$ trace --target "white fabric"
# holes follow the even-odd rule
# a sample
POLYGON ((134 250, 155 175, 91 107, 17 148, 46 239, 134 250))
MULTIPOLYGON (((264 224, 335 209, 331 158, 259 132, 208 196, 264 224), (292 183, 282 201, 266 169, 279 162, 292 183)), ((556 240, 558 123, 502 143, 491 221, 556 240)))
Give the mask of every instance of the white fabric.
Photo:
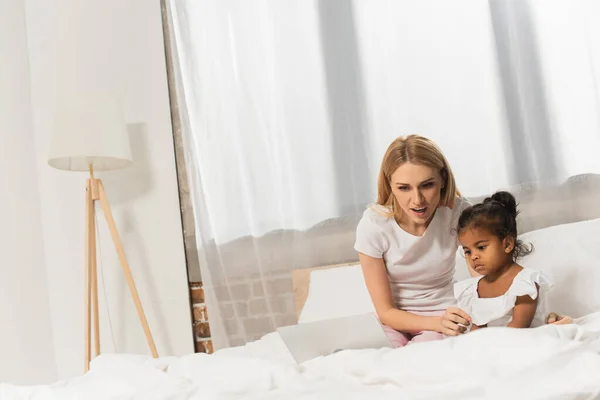
POLYGON ((58 111, 54 118, 53 130, 48 161, 49 165, 58 169, 76 171, 88 171, 91 163, 95 171, 102 171, 120 169, 132 165, 132 158, 127 128, 120 106, 119 99, 109 93, 89 92, 85 97, 73 98, 71 103, 57 106, 58 111))
POLYGON ((357 227, 355 250, 375 258, 383 258, 388 274, 394 304, 398 309, 414 311, 437 311, 444 310, 455 303, 451 284, 454 274, 455 260, 458 244, 456 234, 452 231, 456 228, 459 215, 469 204, 465 199, 457 198, 452 209, 448 207, 439 207, 426 230, 422 236, 415 236, 403 230, 393 217, 388 217, 390 210, 382 206, 372 205, 366 209, 357 227))
POLYGON ((528 296, 533 300, 538 299, 536 311, 530 327, 535 327, 544 325, 549 311, 546 306, 545 297, 546 293, 553 285, 545 278, 541 272, 525 268, 515 276, 511 285, 504 295, 492 298, 480 298, 478 292, 478 284, 482 276, 455 283, 454 288, 454 293, 457 300, 457 306, 471 316, 473 324, 480 326, 486 325, 490 327, 497 326, 507 326, 512 320, 513 310, 518 296, 528 296))
POLYGON ((481 195, 515 183, 565 179, 576 174, 600 170, 600 161, 595 151, 600 145, 597 99, 600 71, 600 31, 593 16, 600 17, 600 6, 588 0, 544 2, 540 1, 490 3, 469 0, 458 8, 442 0, 423 2, 300 2, 293 4, 270 0, 255 4, 230 0, 168 1, 173 32, 180 102, 189 168, 197 170, 202 196, 212 218, 201 225, 218 244, 249 234, 256 236, 278 229, 304 230, 324 220, 360 210, 374 198, 377 174, 381 158, 391 140, 402 134, 420 133, 436 141, 449 159, 464 195, 481 195), (463 153, 477 144, 477 151, 471 151, 466 161, 463 153))
POLYGON ((532 400, 597 398, 600 394, 600 381, 597 373, 600 369, 600 312, 579 320, 573 325, 543 327, 525 330, 502 328, 489 328, 456 338, 424 343, 397 349, 379 349, 344 351, 296 365, 277 333, 272 333, 255 342, 242 347, 221 350, 213 355, 196 354, 183 357, 154 360, 139 356, 102 355, 92 363, 91 371, 85 376, 47 386, 20 387, 0 382, 0 399, 5 400, 47 400, 88 399, 117 400, 142 399, 146 400, 277 399, 429 399, 497 399, 520 398, 532 400))
MULTIPOLYGON (((375 201, 378 168, 387 146, 397 136, 415 132, 436 140, 448 158, 463 196, 473 197, 521 185, 546 186, 580 174, 600 172, 600 128, 597 102, 600 84, 600 3, 593 1, 492 1, 466 0, 458 7, 445 0, 414 1, 278 1, 243 2, 231 0, 169 0, 167 4, 175 86, 201 267, 214 342, 217 349, 255 336, 245 331, 244 316, 219 309, 235 293, 236 279, 258 276, 267 288, 270 272, 350 262, 355 223, 368 203, 375 201)), ((574 214, 572 192, 559 192, 558 213, 539 217, 555 223, 574 214)), ((279 317, 252 314, 249 318, 270 318, 269 327, 282 323, 279 317)), ((265 298, 270 310, 280 309, 276 296, 265 298)), ((590 202, 591 213, 599 216, 600 202, 590 202)), ((551 200, 542 196, 534 206, 551 200)))
POLYGON ((554 311, 575 317, 579 317, 600 310, 600 291, 597 286, 600 281, 600 219, 585 221, 574 224, 550 227, 540 231, 527 233, 521 236, 522 240, 533 244, 534 252, 520 261, 522 266, 544 272, 555 285, 547 294, 547 303, 549 308, 554 311))

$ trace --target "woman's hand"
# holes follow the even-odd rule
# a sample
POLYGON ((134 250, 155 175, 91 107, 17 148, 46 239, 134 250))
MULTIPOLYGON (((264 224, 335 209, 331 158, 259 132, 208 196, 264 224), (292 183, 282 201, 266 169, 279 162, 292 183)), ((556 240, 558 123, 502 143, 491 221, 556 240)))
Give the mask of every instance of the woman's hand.
POLYGON ((451 307, 447 309, 443 315, 439 317, 438 324, 436 331, 440 333, 444 334, 448 336, 457 336, 465 332, 467 328, 471 322, 470 316, 462 310, 456 307, 451 307))
POLYGON ((548 316, 546 322, 548 324, 553 324, 560 325, 569 324, 573 323, 573 319, 571 317, 567 316, 562 316, 554 312, 551 312, 548 316))

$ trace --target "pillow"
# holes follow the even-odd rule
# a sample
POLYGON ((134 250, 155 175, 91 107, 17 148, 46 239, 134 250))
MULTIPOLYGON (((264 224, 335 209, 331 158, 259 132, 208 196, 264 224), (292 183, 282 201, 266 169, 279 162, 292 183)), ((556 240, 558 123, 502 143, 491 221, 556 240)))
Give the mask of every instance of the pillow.
POLYGON ((298 319, 298 323, 305 323, 354 315, 375 312, 370 296, 367 290, 360 264, 312 271, 310 275, 310 281, 307 299, 298 319))
POLYGON ((538 270, 546 274, 554 285, 547 293, 547 299, 549 310, 568 315, 575 318, 594 312, 600 311, 600 219, 586 221, 550 227, 521 235, 520 239, 527 243, 533 243, 534 249, 531 254, 518 261, 522 266, 538 270))

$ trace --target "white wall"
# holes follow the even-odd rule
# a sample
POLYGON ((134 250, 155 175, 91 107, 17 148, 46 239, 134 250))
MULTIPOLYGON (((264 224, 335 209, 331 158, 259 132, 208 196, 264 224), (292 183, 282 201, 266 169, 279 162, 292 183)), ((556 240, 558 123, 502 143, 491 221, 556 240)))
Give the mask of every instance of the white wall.
MULTIPOLYGON (((101 175, 118 226, 145 311, 160 355, 181 355, 193 352, 193 342, 170 117, 159 1, 142 0, 25 0, 31 70, 33 123, 35 135, 35 165, 40 181, 41 214, 57 373, 59 380, 83 373, 84 190, 86 175, 54 170, 47 165, 46 160, 53 113, 62 104, 67 104, 100 89, 110 91, 120 98, 128 125, 135 167, 101 175)), ((145 339, 101 212, 99 211, 100 234, 99 263, 105 284, 100 290, 102 342, 104 351, 148 354, 145 339)))
POLYGON ((0 1, 0 253, 0 382, 12 382, 22 384, 37 382, 50 382, 56 379, 51 324, 49 315, 48 298, 43 260, 43 250, 37 182, 33 132, 31 118, 30 91, 24 4, 22 0, 0 1))

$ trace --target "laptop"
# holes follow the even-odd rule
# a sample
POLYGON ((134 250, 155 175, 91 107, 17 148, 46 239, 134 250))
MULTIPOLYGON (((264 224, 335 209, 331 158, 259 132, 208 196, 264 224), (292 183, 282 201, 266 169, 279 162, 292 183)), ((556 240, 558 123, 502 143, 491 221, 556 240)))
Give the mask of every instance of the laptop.
POLYGON ((317 357, 329 355, 339 351, 350 349, 378 349, 392 346, 383 329, 382 325, 373 313, 364 314, 281 327, 277 331, 295 360, 299 364, 317 357))

